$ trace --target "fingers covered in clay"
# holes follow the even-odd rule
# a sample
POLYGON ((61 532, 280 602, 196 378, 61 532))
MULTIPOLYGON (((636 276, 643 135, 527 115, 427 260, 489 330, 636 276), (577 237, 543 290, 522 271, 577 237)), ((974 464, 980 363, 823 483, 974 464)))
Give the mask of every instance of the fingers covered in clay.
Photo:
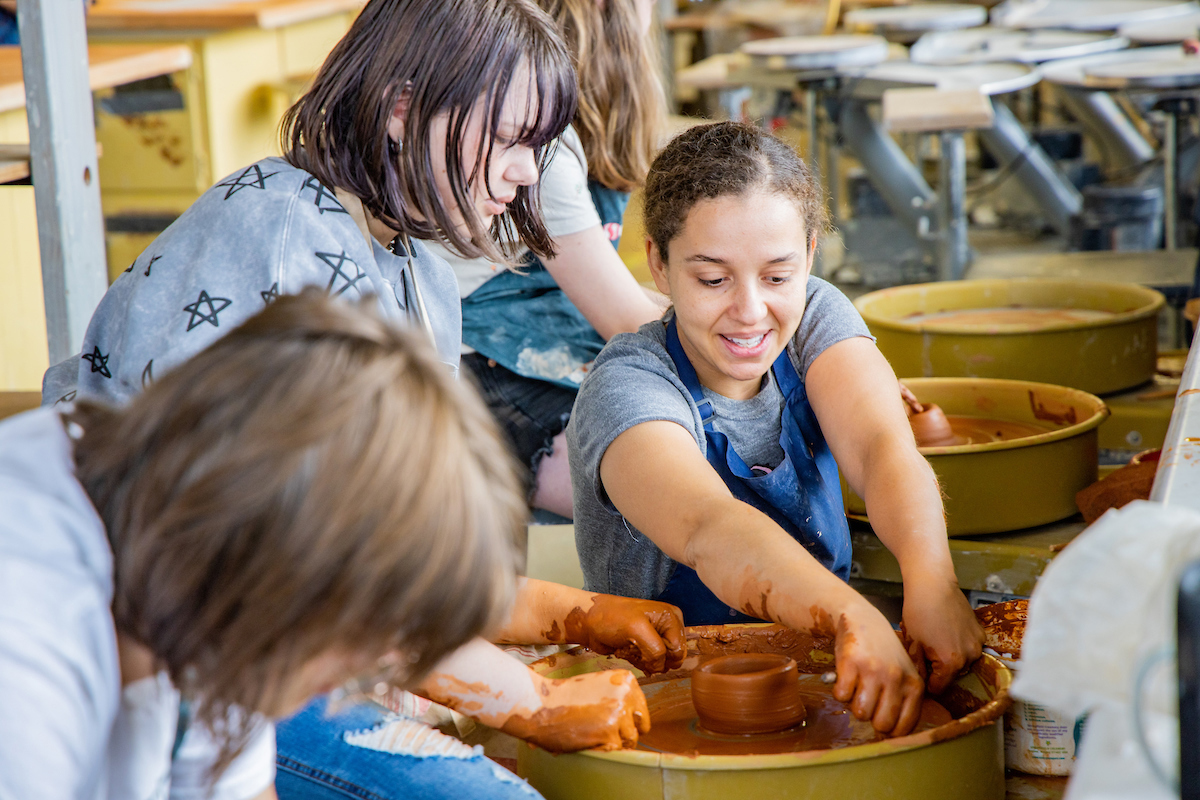
POLYGON ((969 605, 956 584, 941 585, 931 582, 906 586, 902 628, 915 662, 919 660, 923 668, 928 661, 927 673, 923 672, 928 690, 932 694, 941 694, 965 668, 969 667, 982 653, 983 631, 969 605))
POLYGON ((850 710, 858 720, 871 721, 874 728, 885 735, 903 735, 911 731, 919 719, 924 684, 906 649, 879 612, 864 603, 866 607, 855 614, 842 614, 836 627, 835 652, 838 677, 833 690, 834 697, 849 704, 850 710))
POLYGON ((513 714, 502 727, 503 731, 555 753, 570 752, 586 749, 612 750, 635 747, 641 734, 650 731, 650 717, 645 698, 633 674, 625 670, 610 670, 558 680, 546 680, 541 687, 542 701, 535 712, 513 714))
POLYGON ((648 674, 658 673, 679 667, 686 653, 682 614, 677 607, 662 602, 598 594, 587 611, 577 607, 565 619, 566 638, 569 643, 580 644, 598 653, 622 658, 648 674))

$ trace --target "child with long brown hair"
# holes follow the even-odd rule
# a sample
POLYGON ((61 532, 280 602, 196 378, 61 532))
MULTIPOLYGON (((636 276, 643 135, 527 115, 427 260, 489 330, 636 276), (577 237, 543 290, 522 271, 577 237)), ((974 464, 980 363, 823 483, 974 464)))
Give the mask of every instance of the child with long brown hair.
POLYGON ((661 316, 662 306, 638 285, 615 251, 629 194, 642 183, 665 126, 665 105, 651 31, 651 0, 538 0, 556 22, 578 71, 578 105, 570 127, 563 133, 542 176, 540 192, 556 254, 526 253, 518 271, 487 258, 464 260, 443 252, 455 271, 463 301, 463 342, 475 351, 463 357, 463 365, 475 376, 494 414, 510 437, 519 460, 528 467, 530 505, 570 517, 571 491, 564 431, 579 383, 607 339, 661 316))

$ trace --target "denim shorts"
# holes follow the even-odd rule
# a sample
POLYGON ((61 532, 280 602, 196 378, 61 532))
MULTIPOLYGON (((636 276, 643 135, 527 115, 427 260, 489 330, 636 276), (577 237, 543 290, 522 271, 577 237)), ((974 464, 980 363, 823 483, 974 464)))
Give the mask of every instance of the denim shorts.
POLYGON ((374 704, 360 704, 329 714, 325 698, 318 698, 292 718, 276 723, 277 765, 275 787, 280 800, 512 800, 543 800, 527 783, 484 755, 481 747, 471 747, 417 721, 391 714, 374 704))
POLYGON ((553 439, 564 430, 569 420, 577 392, 551 383, 521 376, 490 359, 477 353, 462 356, 461 364, 473 378, 487 405, 505 433, 518 459, 527 469, 526 482, 531 494, 540 460, 551 452, 553 439))

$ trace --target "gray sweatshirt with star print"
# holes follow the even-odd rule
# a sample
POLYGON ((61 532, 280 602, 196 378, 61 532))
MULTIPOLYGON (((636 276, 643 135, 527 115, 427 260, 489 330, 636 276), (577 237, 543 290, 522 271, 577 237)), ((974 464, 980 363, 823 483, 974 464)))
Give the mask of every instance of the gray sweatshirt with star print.
POLYGON ((394 255, 374 241, 369 244, 333 192, 308 173, 279 158, 267 158, 238 172, 208 190, 151 244, 108 290, 90 321, 80 354, 50 368, 43 381, 43 405, 74 400, 75 395, 117 404, 127 401, 148 383, 195 354, 282 294, 296 293, 308 286, 317 286, 336 296, 354 299, 374 294, 384 315, 398 321, 416 320, 408 313, 413 274, 423 296, 440 358, 457 371, 461 339, 461 310, 455 277, 449 266, 417 240, 411 241, 411 254, 394 255))

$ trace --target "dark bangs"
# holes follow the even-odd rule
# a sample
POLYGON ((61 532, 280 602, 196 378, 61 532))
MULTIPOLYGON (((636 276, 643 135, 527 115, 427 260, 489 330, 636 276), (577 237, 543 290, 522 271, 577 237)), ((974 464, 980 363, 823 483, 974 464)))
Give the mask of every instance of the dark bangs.
POLYGON ((465 258, 484 257, 499 263, 510 263, 518 238, 539 255, 554 253, 542 216, 537 187, 520 187, 506 214, 495 219, 490 232, 484 228, 471 199, 471 182, 486 179, 494 147, 522 144, 534 147, 541 169, 549 157, 548 145, 563 131, 575 112, 576 84, 571 59, 550 18, 529 0, 371 0, 324 64, 312 87, 285 116, 283 138, 287 160, 331 186, 343 188, 361 198, 367 210, 390 226, 419 239, 440 239, 465 258), (460 230, 448 205, 435 190, 431 135, 435 117, 448 113, 445 158, 449 183, 467 230, 460 230), (529 100, 518 92, 513 101, 522 109, 536 93, 537 102, 516 132, 499 130, 505 98, 522 67, 528 70, 529 100), (404 92, 410 96, 402 143, 398 146, 386 134, 391 110, 404 92), (485 134, 474 153, 464 152, 467 124, 480 114, 485 134))

